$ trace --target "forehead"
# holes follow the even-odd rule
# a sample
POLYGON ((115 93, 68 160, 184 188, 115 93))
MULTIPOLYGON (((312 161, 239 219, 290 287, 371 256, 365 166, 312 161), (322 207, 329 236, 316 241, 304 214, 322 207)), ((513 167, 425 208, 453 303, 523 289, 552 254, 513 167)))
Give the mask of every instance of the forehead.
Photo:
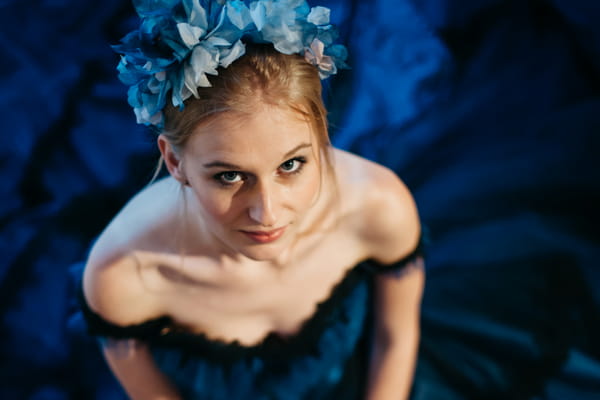
POLYGON ((208 158, 239 163, 246 161, 251 162, 258 157, 265 161, 272 159, 278 159, 295 147, 303 143, 314 143, 312 131, 308 121, 301 113, 274 107, 264 107, 250 115, 242 115, 230 113, 223 113, 216 117, 209 123, 196 129, 186 145, 185 152, 194 157, 206 160, 208 158))

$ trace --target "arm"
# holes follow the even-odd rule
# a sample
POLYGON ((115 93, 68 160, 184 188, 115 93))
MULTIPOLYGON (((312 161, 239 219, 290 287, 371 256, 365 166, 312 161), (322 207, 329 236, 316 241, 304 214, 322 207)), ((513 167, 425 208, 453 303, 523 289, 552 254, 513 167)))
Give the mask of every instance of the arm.
POLYGON ((133 339, 127 340, 114 340, 108 339, 103 345, 103 354, 110 368, 130 398, 134 400, 176 400, 181 398, 176 389, 163 373, 157 367, 148 348, 145 343, 133 339))
MULTIPOLYGON (((156 296, 150 294, 141 278, 136 257, 130 254, 125 256, 105 257, 97 251, 93 251, 85 270, 83 286, 85 300, 91 310, 107 322, 119 326, 133 325, 162 315, 164 312, 157 303, 156 296)), ((103 354, 110 368, 129 396, 135 400, 172 400, 181 398, 173 385, 157 366, 148 347, 144 342, 134 339, 107 339, 102 342, 103 354)))
POLYGON ((386 274, 376 277, 375 316, 375 328, 373 350, 369 374, 368 400, 407 399, 410 393, 416 361, 420 333, 419 324, 421 298, 424 285, 424 276, 423 261, 421 257, 411 264, 406 266, 407 272, 401 276, 386 274))
MULTIPOLYGON (((375 314, 374 339, 369 369, 368 400, 407 399, 410 393, 416 361, 420 334, 420 307, 425 278, 423 258, 417 258, 398 273, 384 273, 376 276, 374 304, 375 314)), ((373 169, 366 212, 369 223, 363 232, 371 257, 383 265, 391 264, 403 259, 417 247, 421 230, 418 214, 415 203, 409 190, 391 170, 381 167, 373 169)))

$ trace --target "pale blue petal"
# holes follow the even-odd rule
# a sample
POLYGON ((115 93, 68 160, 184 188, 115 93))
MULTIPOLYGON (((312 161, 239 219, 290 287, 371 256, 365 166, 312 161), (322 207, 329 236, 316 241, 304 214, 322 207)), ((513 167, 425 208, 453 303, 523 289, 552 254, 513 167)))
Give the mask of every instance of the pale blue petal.
POLYGON ((226 17, 226 8, 222 7, 218 17, 218 21, 210 31, 208 34, 208 38, 214 34, 220 30, 225 21, 226 17))
POLYGON ((293 25, 297 17, 297 13, 294 9, 285 7, 283 4, 277 3, 273 9, 272 16, 268 16, 273 20, 274 26, 279 24, 275 21, 280 21, 289 26, 293 25))
POLYGON ((158 126, 162 125, 163 121, 163 116, 162 111, 160 111, 158 112, 149 118, 148 123, 149 125, 153 125, 158 126))
POLYGON ((200 5, 199 0, 182 0, 183 5, 185 10, 188 17, 188 22, 192 25, 202 28, 206 32, 208 29, 208 22, 207 17, 206 10, 200 5))
POLYGON ((191 91, 185 86, 183 86, 182 89, 181 93, 182 103, 193 95, 191 91))
POLYGON ((301 1, 297 1, 295 6, 295 10, 297 17, 305 20, 309 14, 310 12, 310 7, 306 1, 302 0, 301 1))
POLYGON ((203 41, 202 45, 206 47, 217 47, 217 46, 221 47, 225 46, 226 47, 230 46, 232 44, 230 42, 220 37, 216 36, 212 36, 204 41, 203 41))
MULTIPOLYGON (((196 73, 191 65, 186 63, 184 70, 184 87, 188 89, 197 99, 199 96, 197 92, 196 77, 196 73)), ((179 92, 179 96, 176 100, 174 97, 173 104, 177 106, 184 101, 181 99, 181 95, 179 92)))
POLYGON ((238 0, 234 0, 227 3, 227 15, 232 24, 241 30, 244 30, 247 26, 251 24, 253 20, 250 14, 250 11, 246 5, 242 1, 238 0))
POLYGON ((210 84, 206 85, 201 83, 205 83, 205 78, 204 73, 208 73, 210 74, 217 75, 218 59, 217 61, 218 53, 216 50, 214 53, 210 51, 201 45, 195 48, 190 58, 189 64, 190 62, 196 75, 198 86, 210 86, 210 84))
POLYGON ((266 25, 263 29, 262 33, 265 40, 273 43, 275 49, 285 54, 301 53, 304 49, 303 38, 302 32, 290 29, 290 27, 286 26, 273 27, 272 25, 266 25))
POLYGON ((172 86, 171 101, 174 106, 178 106, 181 111, 184 107, 183 92, 189 92, 185 86, 184 67, 180 67, 178 71, 173 71, 168 74, 168 81, 172 82, 172 86))
POLYGON ((143 111, 141 108, 137 108, 135 107, 133 108, 136 118, 136 123, 148 125, 150 123, 149 122, 143 115, 143 111))
POLYGON ((148 109, 144 108, 134 108, 134 112, 136 116, 136 121, 138 124, 151 125, 158 125, 162 124, 163 115, 161 111, 159 111, 153 115, 150 115, 148 109))
POLYGON ((117 67, 119 73, 118 77, 124 84, 129 85, 134 85, 138 83, 142 79, 147 75, 143 72, 138 70, 134 65, 130 64, 126 61, 126 58, 122 58, 120 62, 117 67))
POLYGON ((134 85, 129 87, 127 94, 128 94, 128 102, 133 108, 140 107, 142 106, 141 98, 139 95, 139 89, 137 85, 134 85))
POLYGON ((212 86, 206 74, 204 73, 197 73, 195 77, 195 81, 196 87, 210 87, 212 86))
POLYGON ((147 93, 141 92, 141 96, 143 105, 145 110, 147 110, 149 116, 153 115, 163 107, 158 103, 159 97, 157 94, 147 93))
POLYGON ((219 65, 226 68, 234 61, 241 57, 241 56, 245 54, 245 46, 241 40, 238 40, 230 49, 222 51, 220 60, 219 65))
POLYGON ((317 36, 319 40, 320 40, 327 46, 331 45, 337 38, 338 34, 337 30, 330 25, 329 26, 323 27, 319 27, 318 30, 317 36))
POLYGON ((165 79, 159 82, 161 82, 160 89, 156 103, 157 105, 157 109, 158 109, 162 110, 166 104, 167 93, 171 90, 172 86, 170 81, 165 79))
POLYGON ((163 118, 161 111, 166 103, 167 93, 171 92, 171 102, 183 109, 185 100, 193 96, 198 96, 198 87, 210 86, 209 74, 216 75, 219 67, 225 68, 245 54, 245 45, 249 40, 258 43, 272 43, 275 49, 282 53, 304 55, 307 61, 317 67, 321 79, 336 73, 339 68, 346 68, 347 49, 341 45, 332 45, 337 37, 337 30, 329 24, 330 10, 325 7, 310 8, 305 0, 134 0, 134 6, 142 18, 139 29, 127 35, 119 45, 112 47, 123 56, 118 66, 119 79, 129 86, 128 100, 134 109, 139 123, 161 125, 163 118), (316 38, 323 44, 318 48, 310 48, 316 38))
MULTIPOLYGON (((244 31, 241 30, 231 23, 227 17, 221 25, 218 30, 214 30, 211 35, 208 40, 212 39, 213 37, 217 37, 228 42, 228 46, 240 39, 244 35, 244 31)), ((223 46, 222 44, 218 44, 218 46, 223 46)))
POLYGON ((255 25, 259 31, 262 30, 266 22, 266 7, 264 2, 254 2, 250 4, 250 15, 255 25))
POLYGON ((191 49, 192 48, 199 43, 199 39, 207 32, 205 30, 199 27, 191 25, 187 23, 178 23, 177 28, 181 38, 187 47, 191 49))
POLYGON ((160 93, 162 86, 164 86, 164 82, 159 81, 155 78, 151 78, 148 82, 147 86, 149 91, 152 93, 156 94, 160 93))
POLYGON ((301 42, 296 40, 286 40, 282 41, 274 42, 274 48, 280 52, 284 54, 293 54, 301 52, 303 50, 303 46, 301 42))
POLYGON ((325 7, 318 6, 312 8, 307 18, 307 21, 315 25, 325 25, 329 24, 330 18, 330 9, 325 7))
POLYGON ((272 3, 277 6, 283 8, 281 9, 293 10, 304 13, 304 15, 307 15, 309 10, 306 0, 268 0, 269 3, 272 3))
POLYGON ((136 118, 138 121, 138 123, 150 124, 154 125, 160 123, 162 119, 162 115, 161 110, 164 105, 158 104, 158 100, 159 96, 138 91, 137 96, 140 100, 142 106, 134 107, 134 111, 136 114, 136 118))

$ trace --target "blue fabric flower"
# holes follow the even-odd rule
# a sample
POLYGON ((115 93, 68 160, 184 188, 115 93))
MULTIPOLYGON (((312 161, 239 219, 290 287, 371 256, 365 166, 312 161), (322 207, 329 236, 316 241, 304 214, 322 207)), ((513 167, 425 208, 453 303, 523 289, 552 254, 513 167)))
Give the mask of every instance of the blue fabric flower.
POLYGON ((113 46, 114 50, 122 54, 118 69, 120 81, 129 86, 128 100, 134 111, 138 123, 163 127, 163 110, 170 92, 172 105, 183 108, 185 100, 193 96, 198 97, 198 87, 210 87, 209 75, 217 75, 219 66, 225 68, 245 53, 244 41, 249 40, 258 43, 272 43, 275 49, 285 54, 303 54, 308 62, 316 66, 322 79, 336 73, 339 68, 346 68, 347 51, 344 46, 332 44, 337 37, 337 30, 329 23, 329 9, 322 7, 309 8, 305 0, 257 0, 248 4, 241 0, 134 0, 134 6, 141 19, 140 28, 125 36, 120 45, 113 46))

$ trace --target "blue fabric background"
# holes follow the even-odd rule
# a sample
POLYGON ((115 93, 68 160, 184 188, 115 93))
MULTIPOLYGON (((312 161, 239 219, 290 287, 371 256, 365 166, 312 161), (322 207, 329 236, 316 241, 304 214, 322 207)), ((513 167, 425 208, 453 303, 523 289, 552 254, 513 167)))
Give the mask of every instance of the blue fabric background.
MULTIPOLYGON (((600 139, 600 3, 593 0, 470 0, 324 0, 319 3, 329 7, 350 52, 351 67, 326 84, 334 144, 394 168, 412 190, 431 238, 427 262, 428 279, 423 306, 423 336, 413 395, 414 399, 593 399, 600 394, 600 283, 598 231, 600 195, 599 153, 600 139)), ((2 142, 0 149, 0 286, 0 399, 112 399, 120 391, 93 345, 69 333, 72 288, 68 267, 84 259, 90 242, 130 196, 149 182, 157 156, 153 137, 136 122, 126 102, 126 89, 116 78, 117 57, 109 48, 137 23, 129 1, 82 2, 71 0, 0 1, 0 114, 2 142)))

